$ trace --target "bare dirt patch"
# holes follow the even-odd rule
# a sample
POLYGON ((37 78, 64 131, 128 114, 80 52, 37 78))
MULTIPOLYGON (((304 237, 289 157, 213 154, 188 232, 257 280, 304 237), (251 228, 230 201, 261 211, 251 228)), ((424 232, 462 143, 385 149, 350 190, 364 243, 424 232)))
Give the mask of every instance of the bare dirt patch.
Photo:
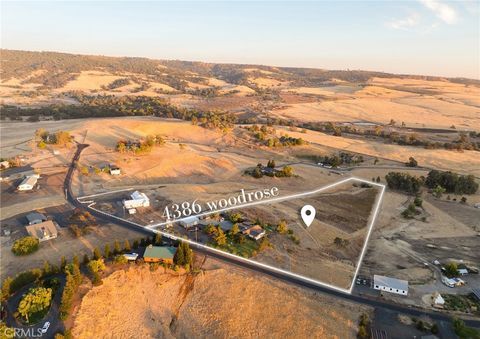
POLYGON ((223 337, 241 337, 245 338, 278 337, 354 338, 358 315, 368 309, 316 294, 209 259, 207 259, 208 270, 194 277, 182 275, 163 274, 163 268, 152 272, 146 267, 117 271, 104 280, 104 285, 94 288, 84 297, 73 327, 73 335, 77 338, 84 338, 114 336, 152 338, 195 337, 200 338, 223 337), (264 312, 268 309, 280 312, 264 312), (281 313, 282 321, 277 321, 281 313))

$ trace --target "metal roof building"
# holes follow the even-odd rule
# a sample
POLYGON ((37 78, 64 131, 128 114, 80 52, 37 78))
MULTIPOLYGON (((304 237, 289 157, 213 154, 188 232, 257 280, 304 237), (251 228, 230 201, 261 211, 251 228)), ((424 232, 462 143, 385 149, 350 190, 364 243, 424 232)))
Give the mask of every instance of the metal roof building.
POLYGON ((404 295, 408 295, 408 281, 398 279, 379 275, 374 275, 374 289, 380 290, 396 294, 404 295))

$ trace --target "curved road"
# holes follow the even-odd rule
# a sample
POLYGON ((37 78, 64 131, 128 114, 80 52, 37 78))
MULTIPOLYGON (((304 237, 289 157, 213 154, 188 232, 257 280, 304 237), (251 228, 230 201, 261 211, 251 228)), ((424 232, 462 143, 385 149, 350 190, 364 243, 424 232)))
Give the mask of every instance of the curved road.
MULTIPOLYGON (((313 290, 349 301, 366 305, 380 309, 386 309, 400 313, 406 314, 414 317, 427 316, 437 321, 451 322, 452 316, 445 313, 441 313, 417 308, 413 308, 379 299, 376 299, 364 296, 344 293, 297 278, 274 271, 225 255, 203 248, 197 247, 196 251, 215 258, 274 277, 290 283, 305 287, 313 290)), ((126 227, 145 234, 151 236, 154 232, 127 220, 117 218, 101 213, 96 210, 82 204, 73 196, 71 188, 71 182, 73 174, 82 151, 90 145, 84 144, 78 144, 78 147, 66 176, 64 184, 67 199, 73 206, 86 209, 94 216, 104 221, 126 227)), ((480 327, 480 320, 470 319, 464 319, 466 326, 480 327)))

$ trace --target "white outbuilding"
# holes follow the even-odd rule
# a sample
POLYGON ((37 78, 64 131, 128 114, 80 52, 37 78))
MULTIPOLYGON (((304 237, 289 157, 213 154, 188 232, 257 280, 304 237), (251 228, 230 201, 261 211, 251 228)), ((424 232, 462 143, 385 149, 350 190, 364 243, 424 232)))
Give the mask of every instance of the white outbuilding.
POLYGON ((445 300, 444 299, 441 295, 440 293, 436 292, 433 295, 433 305, 437 307, 441 307, 445 304, 445 300))
POLYGON ((199 218, 195 216, 190 216, 192 217, 187 217, 180 220, 180 225, 181 225, 186 229, 187 229, 196 225, 199 223, 199 218))
POLYGON ((408 281, 398 279, 379 275, 374 275, 374 289, 375 289, 401 295, 408 295, 408 281))
POLYGON ((138 191, 136 191, 131 194, 131 199, 129 200, 124 200, 123 203, 126 209, 131 210, 129 209, 134 209, 140 207, 149 207, 150 205, 150 201, 146 194, 138 191))
POLYGON ((31 176, 26 176, 23 180, 18 186, 17 189, 20 191, 24 191, 31 190, 35 187, 36 183, 37 185, 38 175, 29 175, 31 176))

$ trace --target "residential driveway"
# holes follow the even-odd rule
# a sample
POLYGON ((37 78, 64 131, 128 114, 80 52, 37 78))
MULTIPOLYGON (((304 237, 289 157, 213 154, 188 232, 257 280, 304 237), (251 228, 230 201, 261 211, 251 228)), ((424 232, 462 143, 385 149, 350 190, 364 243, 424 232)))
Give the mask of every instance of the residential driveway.
POLYGON ((10 297, 6 305, 7 312, 6 323, 8 327, 19 328, 30 331, 30 333, 38 333, 37 330, 43 327, 46 321, 50 322, 50 326, 45 334, 43 334, 42 338, 54 338, 55 334, 60 332, 63 333, 65 329, 63 323, 59 318, 59 307, 64 286, 65 286, 65 276, 60 274, 52 276, 58 278, 60 281, 60 286, 57 290, 52 300, 52 303, 49 311, 45 317, 38 324, 30 326, 25 325, 18 321, 13 315, 17 309, 22 297, 34 284, 27 285, 10 297))

